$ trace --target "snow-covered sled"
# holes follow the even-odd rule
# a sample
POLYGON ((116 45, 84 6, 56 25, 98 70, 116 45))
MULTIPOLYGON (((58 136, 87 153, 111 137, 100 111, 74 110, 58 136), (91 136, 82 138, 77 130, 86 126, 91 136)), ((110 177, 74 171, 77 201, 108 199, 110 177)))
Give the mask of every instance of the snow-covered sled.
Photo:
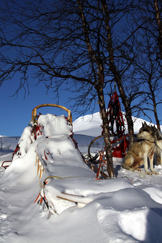
POLYGON ((69 207, 74 206, 77 204, 84 205, 92 199, 83 198, 79 193, 78 185, 81 184, 90 178, 94 180, 95 174, 85 163, 82 156, 77 147, 77 145, 73 138, 72 116, 70 111, 64 107, 50 104, 43 104, 45 105, 40 105, 34 108, 32 112, 32 119, 28 127, 25 128, 19 140, 12 158, 11 164, 16 164, 20 166, 23 161, 27 162, 28 153, 32 153, 35 158, 35 164, 38 178, 41 190, 36 200, 41 206, 43 210, 46 208, 52 213, 59 213, 69 207), (64 109, 68 113, 68 117, 63 116, 65 115, 58 116, 51 114, 41 115, 37 115, 37 109, 45 106, 52 106, 64 109), (69 195, 70 193, 63 188, 55 188, 56 181, 58 185, 63 183, 67 184, 69 180, 73 180, 73 186, 74 184, 73 193, 77 195, 69 195))
MULTIPOLYGON (((32 179, 31 186, 34 181, 40 185, 40 192, 36 191, 35 200, 39 205, 41 212, 49 212, 49 215, 57 213, 57 215, 67 209, 73 210, 84 206, 99 197, 101 192, 108 192, 112 190, 108 185, 106 180, 96 180, 96 175, 85 162, 82 155, 78 149, 77 144, 73 139, 72 115, 69 111, 67 119, 64 115, 58 116, 50 114, 36 116, 36 109, 34 109, 32 113, 32 120, 27 128, 25 128, 21 136, 14 154, 11 165, 5 172, 8 174, 12 171, 15 171, 14 175, 19 177, 20 184, 24 183, 26 186, 26 182, 31 183, 28 181, 32 179), (26 168, 30 171, 30 175, 25 172, 26 168), (32 168, 29 170, 29 166, 32 168)), ((116 180, 116 187, 120 189, 125 187, 125 182, 116 180)), ((36 107, 38 108, 46 105, 40 105, 36 107)))
MULTIPOLYGON (((107 183, 107 180, 96 180, 96 175, 85 162, 78 148, 76 143, 73 139, 72 124, 67 121, 64 116, 56 116, 49 114, 45 115, 40 115, 38 119, 38 124, 41 128, 42 134, 37 137, 37 146, 35 147, 37 171, 40 181, 41 190, 35 201, 40 205, 41 211, 49 210, 49 215, 57 213, 57 215, 68 208, 74 209, 82 207, 99 197, 101 192, 107 192, 111 190, 107 183)), ((123 188, 125 182, 116 180, 116 185, 119 189, 123 188)))
POLYGON ((42 188, 36 200, 41 206, 42 210, 48 209, 50 213, 60 213, 67 208, 78 205, 79 206, 83 206, 87 203, 91 201, 91 199, 83 197, 83 195, 78 194, 79 189, 78 185, 81 184, 90 178, 94 180, 95 174, 85 163, 81 154, 78 149, 76 144, 72 137, 73 134, 72 129, 72 124, 67 121, 64 116, 57 116, 50 114, 45 115, 40 115, 38 119, 38 126, 41 127, 42 134, 37 137, 37 141, 38 143, 35 150, 36 154, 36 159, 37 173, 41 181, 40 184, 42 188), (67 187, 69 181, 73 183, 73 188, 71 192, 67 187), (43 181, 41 180, 42 176, 46 178, 43 181))

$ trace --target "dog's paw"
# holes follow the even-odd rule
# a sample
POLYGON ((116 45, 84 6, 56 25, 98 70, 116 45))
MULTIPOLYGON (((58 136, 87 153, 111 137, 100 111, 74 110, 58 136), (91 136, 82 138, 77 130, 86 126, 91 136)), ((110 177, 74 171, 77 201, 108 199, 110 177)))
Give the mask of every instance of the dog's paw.
POLYGON ((141 170, 142 169, 138 168, 135 170, 141 172, 141 170))
POLYGON ((152 175, 154 173, 148 170, 146 172, 147 175, 152 175))
POLYGON ((152 171, 152 174, 159 175, 159 173, 155 171, 152 171))

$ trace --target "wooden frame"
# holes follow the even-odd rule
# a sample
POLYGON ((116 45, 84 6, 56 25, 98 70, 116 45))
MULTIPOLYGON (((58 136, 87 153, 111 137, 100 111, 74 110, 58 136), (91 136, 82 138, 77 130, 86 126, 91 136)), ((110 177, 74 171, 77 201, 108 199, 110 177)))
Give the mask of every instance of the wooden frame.
POLYGON ((37 114, 37 109, 39 108, 48 106, 60 108, 66 111, 67 111, 68 115, 68 119, 71 124, 72 124, 72 117, 71 110, 67 109, 67 108, 60 105, 52 104, 43 104, 36 106, 32 111, 32 120, 34 120, 34 118, 37 114))

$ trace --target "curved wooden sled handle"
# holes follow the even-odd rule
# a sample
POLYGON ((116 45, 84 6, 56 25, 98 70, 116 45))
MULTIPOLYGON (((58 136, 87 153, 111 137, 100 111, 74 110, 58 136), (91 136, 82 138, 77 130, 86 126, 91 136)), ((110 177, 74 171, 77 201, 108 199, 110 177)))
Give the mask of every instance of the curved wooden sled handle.
POLYGON ((60 108, 66 111, 67 111, 68 115, 68 119, 71 124, 72 124, 72 117, 71 110, 67 109, 67 108, 60 105, 52 104, 43 104, 36 106, 32 111, 32 120, 34 120, 34 116, 35 117, 37 113, 37 109, 43 107, 48 106, 60 108))

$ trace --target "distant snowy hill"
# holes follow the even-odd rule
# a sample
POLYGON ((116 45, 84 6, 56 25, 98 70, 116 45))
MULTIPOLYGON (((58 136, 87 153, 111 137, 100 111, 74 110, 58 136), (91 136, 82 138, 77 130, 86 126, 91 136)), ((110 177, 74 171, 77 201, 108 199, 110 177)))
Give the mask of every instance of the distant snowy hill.
POLYGON ((82 116, 80 117, 73 122, 73 128, 74 134, 80 134, 84 135, 91 136, 95 137, 100 135, 102 131, 101 124, 102 126, 102 120, 101 120, 99 112, 93 114, 82 116))
MULTIPOLYGON (((73 128, 74 134, 79 134, 96 137, 97 136, 99 136, 102 132, 102 127, 101 129, 102 122, 99 112, 96 112, 96 113, 83 116, 80 117, 73 122, 73 128)), ((139 118, 133 117, 134 127, 134 132, 137 133, 138 133, 139 129, 141 128, 142 124, 145 120, 139 118)), ((126 132, 126 134, 128 130, 127 128, 127 124, 126 119, 124 114, 123 112, 124 123, 125 121, 126 132)), ((146 123, 150 125, 155 125, 151 123, 149 123, 151 122, 146 122, 146 123)))

